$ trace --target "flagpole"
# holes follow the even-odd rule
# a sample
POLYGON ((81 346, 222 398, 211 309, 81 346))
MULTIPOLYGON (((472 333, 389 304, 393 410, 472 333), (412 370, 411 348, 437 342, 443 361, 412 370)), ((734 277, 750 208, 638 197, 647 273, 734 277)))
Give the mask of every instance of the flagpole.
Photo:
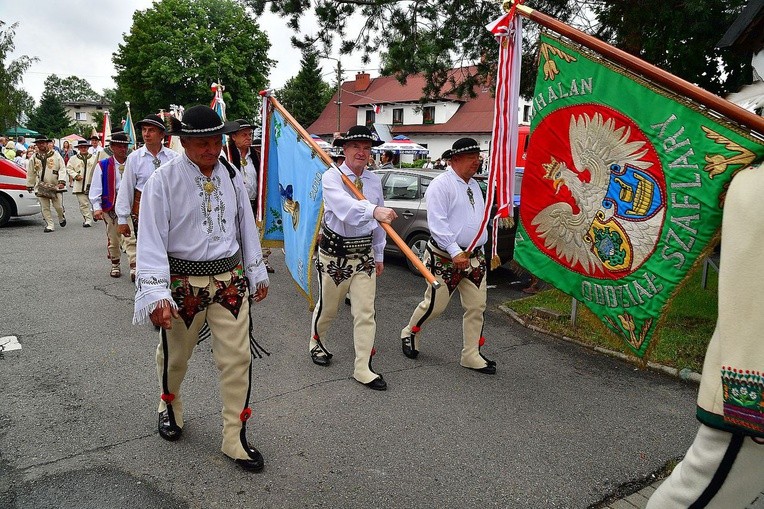
MULTIPOLYGON (((307 132, 278 101, 274 96, 268 95, 273 105, 284 117, 287 122, 302 136, 303 140, 311 146, 316 154, 329 166, 336 169, 340 174, 344 183, 357 199, 364 200, 365 198, 350 179, 336 166, 329 155, 319 147, 307 132)), ((436 289, 441 286, 432 274, 394 230, 390 224, 379 222, 380 225, 410 262, 414 265, 422 276, 436 289)))
POLYGON ((538 11, 511 0, 503 0, 502 5, 503 9, 508 12, 513 6, 519 14, 580 44, 596 51, 633 71, 638 72, 678 94, 689 98, 764 136, 764 117, 760 117, 726 100, 630 54, 538 11))

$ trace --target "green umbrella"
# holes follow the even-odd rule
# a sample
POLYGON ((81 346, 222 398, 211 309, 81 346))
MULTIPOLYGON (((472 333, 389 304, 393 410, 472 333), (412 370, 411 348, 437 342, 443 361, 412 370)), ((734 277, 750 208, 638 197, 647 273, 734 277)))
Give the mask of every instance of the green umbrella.
POLYGON ((39 132, 33 130, 18 126, 6 130, 3 133, 4 135, 18 137, 16 136, 32 137, 36 137, 41 136, 39 132))

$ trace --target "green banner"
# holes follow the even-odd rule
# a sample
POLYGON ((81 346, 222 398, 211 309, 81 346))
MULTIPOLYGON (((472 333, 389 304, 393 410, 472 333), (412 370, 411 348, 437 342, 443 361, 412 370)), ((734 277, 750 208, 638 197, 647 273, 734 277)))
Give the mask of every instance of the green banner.
POLYGON ((673 294, 719 230, 725 193, 734 172, 764 157, 764 144, 730 122, 708 114, 701 106, 674 94, 585 49, 543 34, 540 41, 540 63, 533 104, 532 128, 521 194, 520 218, 514 259, 533 273, 588 306, 613 331, 624 339, 637 356, 645 355, 662 314, 673 294))

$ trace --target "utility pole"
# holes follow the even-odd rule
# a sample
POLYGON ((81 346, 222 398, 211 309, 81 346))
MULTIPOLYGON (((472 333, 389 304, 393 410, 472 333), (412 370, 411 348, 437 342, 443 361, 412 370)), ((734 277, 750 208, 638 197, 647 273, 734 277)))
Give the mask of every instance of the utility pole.
POLYGON ((339 59, 337 59, 337 102, 336 100, 337 108, 337 132, 341 133, 341 98, 342 72, 341 63, 339 59))

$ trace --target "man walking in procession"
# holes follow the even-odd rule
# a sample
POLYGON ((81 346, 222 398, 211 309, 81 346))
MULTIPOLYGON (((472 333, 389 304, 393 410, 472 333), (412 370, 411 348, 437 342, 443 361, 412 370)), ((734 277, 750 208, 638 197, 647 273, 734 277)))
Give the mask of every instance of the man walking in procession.
MULTIPOLYGON (((119 131, 112 134, 110 146, 113 156, 102 160, 95 167, 89 193, 89 198, 93 208, 93 216, 96 221, 103 220, 106 225, 107 245, 107 251, 111 264, 110 276, 117 278, 121 276, 120 261, 121 257, 120 240, 116 213, 114 209, 117 194, 125 167, 129 142, 127 135, 123 132, 119 131)), ((133 253, 132 263, 134 263, 135 249, 135 237, 125 238, 126 250, 133 253), (128 243, 132 245, 127 248, 128 243)))
POLYGON ((88 195, 93 177, 94 170, 97 165, 97 160, 96 156, 90 154, 88 150, 88 142, 85 140, 80 140, 76 147, 79 152, 75 157, 70 158, 67 167, 67 173, 73 180, 73 193, 78 201, 81 213, 83 217, 83 227, 91 227, 93 219, 90 206, 91 206, 88 195))
POLYGON ((460 364, 465 367, 486 374, 496 374, 495 362, 487 360, 479 351, 484 341, 482 334, 487 295, 486 290, 486 264, 482 246, 487 242, 486 227, 481 225, 484 208, 484 199, 478 183, 472 178, 480 166, 480 147, 475 139, 461 137, 443 157, 450 160, 450 165, 444 172, 433 179, 426 191, 428 226, 432 235, 425 252, 424 263, 441 285, 437 290, 428 285, 423 300, 414 311, 407 326, 401 332, 402 349, 405 356, 413 359, 418 356, 417 335, 426 322, 439 316, 446 308, 454 291, 458 289, 464 310, 463 321, 463 345, 460 364), (474 250, 470 253, 466 249, 479 234, 479 239, 474 250))
MULTIPOLYGON (((145 183, 154 171, 161 165, 175 158, 178 154, 162 145, 166 129, 162 120, 157 114, 152 114, 135 124, 141 131, 144 145, 130 154, 127 159, 119 190, 115 207, 118 220, 118 230, 121 235, 127 238, 132 237, 137 241, 137 233, 141 194, 145 183)), ((131 252, 131 244, 127 244, 126 248, 130 263, 130 272, 131 280, 135 281, 135 251, 131 252)))
POLYGON ((139 227, 138 258, 134 323, 151 323, 161 328, 156 360, 161 395, 158 411, 158 429, 161 437, 169 441, 180 439, 184 425, 184 407, 180 389, 190 358, 197 343, 199 330, 206 320, 212 332, 212 351, 219 371, 220 389, 223 405, 223 427, 222 452, 245 470, 258 471, 263 468, 263 457, 257 449, 248 444, 245 426, 252 412, 249 406, 252 355, 258 346, 253 337, 249 300, 261 301, 267 296, 269 281, 262 258, 257 229, 241 175, 221 155, 223 135, 239 128, 236 122, 225 122, 208 106, 195 106, 185 111, 182 122, 174 119, 171 134, 179 136, 185 153, 159 168, 147 181, 143 191, 139 227))
POLYGON ((334 144, 343 148, 346 159, 340 169, 366 197, 359 201, 344 184, 339 170, 330 169, 323 174, 322 183, 324 207, 324 216, 317 263, 320 296, 313 313, 309 349, 313 363, 322 366, 329 366, 332 355, 326 348, 326 334, 342 300, 349 294, 353 319, 355 357, 353 377, 359 382, 374 390, 386 390, 387 385, 383 377, 372 370, 371 361, 376 330, 375 307, 376 279, 383 272, 383 253, 387 235, 378 223, 391 223, 397 216, 394 210, 384 207, 380 176, 370 171, 365 171, 372 147, 383 143, 373 137, 370 130, 364 126, 354 126, 341 138, 335 140, 334 144))
POLYGON ((30 159, 27 168, 27 191, 35 193, 40 203, 44 220, 46 224, 43 232, 48 233, 54 231, 54 227, 50 207, 53 206, 57 214, 60 226, 65 228, 66 222, 62 202, 62 195, 66 187, 66 169, 63 160, 60 155, 48 147, 49 138, 41 136, 34 141, 38 149, 36 155, 30 159))

